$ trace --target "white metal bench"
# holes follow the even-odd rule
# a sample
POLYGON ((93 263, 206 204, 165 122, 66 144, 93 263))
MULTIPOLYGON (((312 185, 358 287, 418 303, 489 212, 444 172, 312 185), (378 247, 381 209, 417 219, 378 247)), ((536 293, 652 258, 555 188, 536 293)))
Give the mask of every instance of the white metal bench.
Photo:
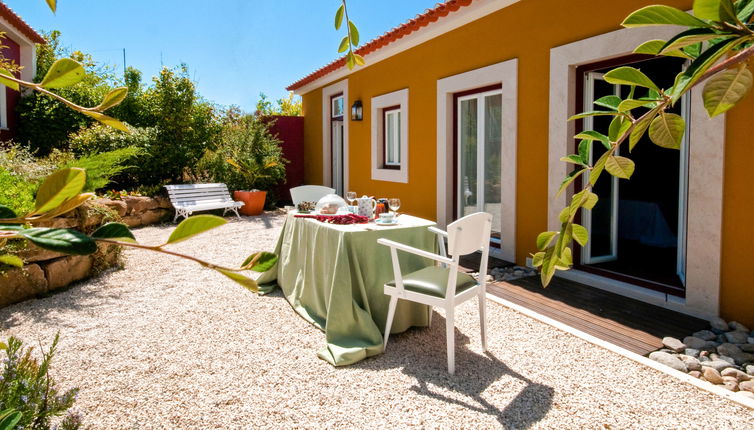
POLYGON ((233 201, 226 185, 222 183, 211 183, 209 184, 192 184, 170 185, 165 186, 168 192, 169 198, 176 211, 174 219, 174 223, 180 216, 187 217, 196 211, 200 211, 218 209, 224 209, 223 216, 229 210, 234 212, 241 219, 237 209, 244 205, 244 202, 233 201))

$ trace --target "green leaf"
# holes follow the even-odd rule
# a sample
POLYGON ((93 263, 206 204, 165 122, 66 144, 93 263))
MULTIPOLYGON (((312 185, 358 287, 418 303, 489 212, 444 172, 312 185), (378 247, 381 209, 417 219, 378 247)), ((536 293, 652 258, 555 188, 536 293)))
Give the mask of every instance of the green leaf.
POLYGON ((237 272, 232 271, 223 269, 216 268, 215 270, 224 275, 235 282, 241 285, 245 288, 253 292, 258 292, 258 284, 252 279, 248 277, 237 272))
POLYGON ((42 213, 47 212, 57 207, 65 201, 79 194, 82 190, 86 181, 86 174, 84 169, 78 168, 65 168, 57 171, 47 177, 42 184, 37 192, 35 206, 35 213, 42 213))
POLYGON ((349 20, 348 22, 350 33, 350 37, 352 45, 355 47, 359 45, 359 34, 358 30, 356 26, 353 22, 349 20))
POLYGON ((604 169, 607 159, 610 155, 610 152, 607 152, 602 155, 594 165, 592 169, 589 174, 589 181, 591 185, 594 185, 598 179, 604 169))
POLYGON ((111 108, 121 103, 126 97, 128 93, 128 87, 120 87, 112 90, 107 93, 100 104, 93 109, 100 112, 101 112, 111 108))
POLYGON ((740 0, 735 4, 736 8, 737 16, 740 21, 745 23, 749 22, 751 18, 754 13, 754 0, 740 0))
POLYGON ((50 219, 54 217, 62 215, 80 206, 84 203, 91 198, 95 196, 95 193, 82 193, 68 199, 48 212, 45 212, 44 216, 40 219, 50 219))
POLYGON ((349 51, 347 55, 346 56, 346 64, 349 69, 350 70, 354 68, 355 66, 355 59, 352 51, 349 51))
POLYGON ((540 267, 542 264, 545 253, 546 252, 538 252, 532 256, 532 266, 535 267, 540 267))
POLYGON ((81 111, 81 113, 91 117, 104 124, 116 129, 126 132, 131 132, 121 121, 101 113, 92 111, 81 111))
POLYGON ((561 157, 560 160, 561 161, 575 164, 585 166, 585 164, 582 159, 579 155, 572 154, 565 157, 561 157))
POLYGON ((550 244, 552 240, 559 233, 554 231, 549 231, 541 233, 537 236, 536 243, 537 249, 544 250, 550 244))
POLYGON ((595 206, 598 201, 598 195, 590 192, 584 202, 582 206, 584 208, 590 210, 595 206))
POLYGON ((107 239, 125 242, 137 243, 135 237, 128 227, 124 224, 115 222, 111 222, 101 226, 90 236, 94 239, 107 239))
POLYGON ((636 145, 641 139, 650 125, 656 114, 656 109, 653 113, 651 110, 648 115, 642 119, 636 122, 629 136, 629 152, 631 152, 636 145))
POLYGON ((274 253, 266 252, 259 252, 249 256, 241 265, 242 268, 247 269, 258 272, 264 272, 271 269, 278 261, 278 257, 274 253))
POLYGON ((682 48, 681 51, 686 57, 687 58, 695 59, 698 58, 701 52, 702 48, 702 43, 698 43, 693 45, 692 45, 682 48))
MULTIPOLYGON (((663 40, 655 39, 643 43, 635 48, 633 52, 639 54, 658 55, 667 42, 663 40)), ((683 58, 687 59, 691 57, 682 51, 673 51, 671 52, 667 52, 663 55, 683 58)))
POLYGON ((554 275, 556 269, 555 267, 554 246, 546 250, 544 255, 540 275, 542 284, 545 288, 548 285, 554 275))
POLYGON ((594 104, 598 106, 605 107, 612 110, 617 110, 617 106, 621 103, 621 98, 615 95, 608 95, 598 99, 594 101, 594 104))
POLYGON ((588 241, 589 234, 586 228, 582 226, 577 224, 572 224, 572 235, 574 240, 581 246, 585 246, 588 241))
POLYGON ((0 219, 12 219, 17 217, 16 213, 11 209, 8 207, 1 204, 0 205, 0 219))
POLYGON ((334 25, 336 30, 339 30, 342 24, 344 15, 345 8, 343 4, 341 4, 339 8, 337 10, 335 16, 334 25))
POLYGON ((676 35, 667 42, 660 52, 661 55, 666 55, 670 52, 674 52, 686 47, 694 45, 698 43, 722 37, 726 38, 733 37, 732 35, 728 36, 722 36, 714 31, 709 29, 701 28, 695 28, 693 29, 687 30, 676 35))
POLYGON ((67 254, 82 255, 88 255, 97 251, 97 247, 96 242, 89 237, 78 231, 69 229, 35 228, 19 230, 18 234, 38 246, 42 248, 67 254))
POLYGON ((632 13, 625 19, 621 25, 625 27, 637 27, 659 25, 677 25, 689 27, 711 27, 709 24, 681 10, 672 7, 661 5, 651 5, 637 10, 632 13))
POLYGON ((560 195, 575 179, 586 171, 586 169, 576 169, 569 174, 562 182, 557 193, 556 192, 556 197, 560 195))
POLYGON ((348 36, 344 36, 339 46, 338 51, 340 53, 344 52, 349 49, 349 41, 348 36))
POLYGON ((171 234, 167 242, 168 244, 175 243, 188 239, 194 236, 220 226, 226 224, 226 220, 218 216, 212 215, 196 215, 185 219, 181 222, 171 234))
POLYGON ((628 119, 624 117, 615 117, 611 122, 609 128, 609 134, 608 136, 611 142, 617 142, 622 135, 631 127, 632 122, 628 119))
POLYGON ((642 72, 635 68, 627 66, 622 66, 607 72, 603 77, 608 83, 620 85, 634 85, 652 89, 659 92, 660 90, 654 82, 642 72))
POLYGON ((693 11, 695 16, 701 19, 720 22, 727 21, 732 23, 736 23, 736 17, 735 8, 731 0, 694 0, 693 7, 693 11))
POLYGON ((74 85, 82 80, 85 75, 85 71, 82 65, 76 61, 68 58, 62 58, 54 62, 43 79, 40 85, 45 88, 62 88, 74 85))
POLYGON ((634 109, 641 107, 653 108, 657 104, 657 100, 645 99, 627 99, 622 102, 618 108, 619 111, 623 112, 627 112, 634 109))
POLYGON ((4 85, 9 88, 13 89, 16 91, 20 91, 20 87, 17 82, 3 77, 4 76, 16 77, 12 73, 7 70, 3 68, 0 68, 0 84, 4 85))
POLYGON ((705 85, 702 93, 705 107, 710 117, 714 117, 727 111, 736 105, 751 90, 753 77, 751 72, 745 64, 741 64, 734 68, 728 69, 713 76, 709 80, 705 85))
POLYGON ((579 156, 581 159, 582 163, 587 164, 589 163, 591 148, 591 141, 587 140, 582 140, 579 144, 578 148, 579 156))
POLYGON ((605 169, 611 174, 619 178, 628 179, 631 177, 635 169, 635 165, 633 161, 625 157, 615 155, 608 158, 605 165, 605 169))
POLYGON ((679 149, 682 141, 685 129, 685 121, 681 116, 671 113, 660 112, 660 115, 655 118, 651 123, 649 127, 649 136, 653 143, 664 148, 679 149))
POLYGON ((674 102, 677 102, 690 86, 691 86, 723 55, 733 49, 741 42, 742 38, 738 38, 726 42, 722 42, 709 47, 697 58, 681 73, 677 76, 673 86, 668 92, 674 102))
POLYGON ((562 224, 563 223, 567 222, 570 216, 570 211, 569 207, 565 207, 559 214, 559 220, 562 224))
POLYGON ((0 255, 0 264, 3 264, 18 267, 23 267, 23 260, 17 256, 9 254, 3 254, 5 255, 0 255))
POLYGON ((354 53, 354 55, 353 55, 355 63, 360 66, 364 66, 365 65, 365 61, 363 57, 361 55, 354 53))
POLYGON ((594 140, 600 141, 606 149, 611 149, 610 141, 609 137, 603 134, 593 130, 588 130, 580 133, 573 137, 576 139, 589 140, 589 141, 594 140))
POLYGON ((623 115, 616 111, 586 111, 588 112, 583 112, 572 116, 568 118, 568 121, 589 117, 598 116, 610 116, 623 115))
MULTIPOLYGON (((12 409, 7 409, 0 412, 0 430, 13 430, 17 424, 22 418, 23 416, 22 412, 12 409)), ((49 5, 56 0, 47 0, 49 5)))
POLYGON ((46 0, 46 2, 48 6, 54 14, 56 11, 56 5, 57 1, 55 0, 46 0))

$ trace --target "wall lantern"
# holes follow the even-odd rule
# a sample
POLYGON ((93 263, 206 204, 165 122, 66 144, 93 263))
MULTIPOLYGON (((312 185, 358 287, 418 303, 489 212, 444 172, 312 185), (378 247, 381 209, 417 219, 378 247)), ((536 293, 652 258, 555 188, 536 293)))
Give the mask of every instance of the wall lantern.
POLYGON ((353 104, 351 108, 351 119, 354 121, 361 121, 363 118, 363 110, 362 103, 360 100, 356 100, 353 104))

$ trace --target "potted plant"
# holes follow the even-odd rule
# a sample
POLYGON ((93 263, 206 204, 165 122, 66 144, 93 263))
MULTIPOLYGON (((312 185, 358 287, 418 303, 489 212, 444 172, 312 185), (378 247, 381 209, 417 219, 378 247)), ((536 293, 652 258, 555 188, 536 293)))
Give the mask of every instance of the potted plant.
MULTIPOLYGON (((254 164, 249 162, 237 161, 229 158, 226 161, 236 169, 238 173, 244 176, 248 184, 258 184, 272 178, 272 174, 267 172, 272 172, 274 168, 278 166, 278 162, 271 161, 263 165, 254 164)), ((244 206, 238 210, 245 215, 258 215, 262 213, 265 204, 267 192, 252 187, 250 190, 238 190, 234 191, 233 196, 235 200, 244 202, 244 206)))

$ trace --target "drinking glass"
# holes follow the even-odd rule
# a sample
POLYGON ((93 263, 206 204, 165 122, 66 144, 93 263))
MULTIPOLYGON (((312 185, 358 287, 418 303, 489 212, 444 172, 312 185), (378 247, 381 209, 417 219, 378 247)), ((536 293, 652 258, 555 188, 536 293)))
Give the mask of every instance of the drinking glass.
MULTIPOLYGON (((357 198, 357 193, 353 191, 348 191, 346 194, 346 199, 349 201, 350 205, 350 206, 354 206, 354 202, 357 198)), ((349 211, 352 211, 352 209, 353 208, 349 207, 349 211)))
POLYGON ((393 212, 395 217, 396 215, 397 217, 397 212, 401 205, 401 202, 399 198, 390 198, 388 202, 389 203, 389 207, 393 212))

